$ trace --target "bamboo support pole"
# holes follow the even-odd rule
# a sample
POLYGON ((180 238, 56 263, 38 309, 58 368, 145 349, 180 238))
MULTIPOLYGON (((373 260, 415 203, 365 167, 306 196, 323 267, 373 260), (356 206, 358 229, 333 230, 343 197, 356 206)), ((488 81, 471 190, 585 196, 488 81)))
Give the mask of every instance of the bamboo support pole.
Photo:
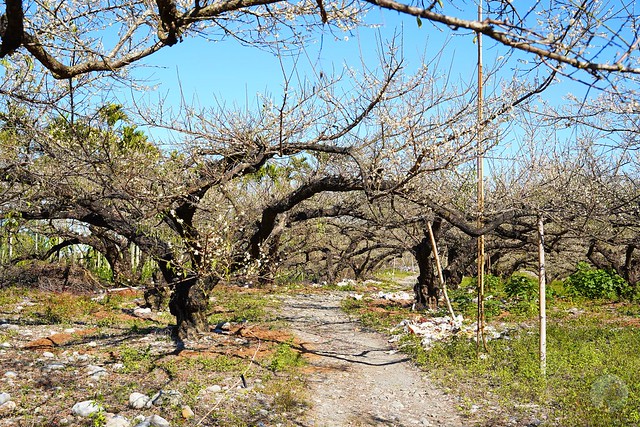
POLYGON ((448 294, 446 284, 444 279, 440 260, 435 239, 434 234, 432 228, 431 222, 428 222, 427 224, 434 257, 435 258, 439 281, 442 288, 443 294, 451 320, 453 327, 457 328, 461 325, 458 325, 456 319, 448 294))

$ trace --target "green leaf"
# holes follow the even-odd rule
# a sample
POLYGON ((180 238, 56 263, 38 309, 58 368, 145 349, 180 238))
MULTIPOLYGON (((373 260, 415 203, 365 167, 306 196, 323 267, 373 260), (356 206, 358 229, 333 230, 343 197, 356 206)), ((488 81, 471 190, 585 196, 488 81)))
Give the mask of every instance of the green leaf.
POLYGON ((443 3, 442 0, 438 0, 438 3, 441 8, 443 7, 443 3))
POLYGON ((421 28, 422 24, 421 18, 418 16, 416 16, 416 20, 417 22, 418 28, 421 28))

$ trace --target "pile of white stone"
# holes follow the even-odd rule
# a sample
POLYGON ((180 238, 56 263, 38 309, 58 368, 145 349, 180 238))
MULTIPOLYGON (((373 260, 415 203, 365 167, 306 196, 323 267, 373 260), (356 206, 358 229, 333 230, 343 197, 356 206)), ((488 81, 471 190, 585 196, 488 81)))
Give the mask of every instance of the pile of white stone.
MULTIPOLYGON (((425 318, 418 320, 403 320, 391 331, 396 334, 391 341, 397 341, 404 334, 412 334, 421 338, 421 342, 424 348, 428 349, 432 347, 435 342, 446 340, 457 334, 470 339, 476 339, 477 324, 475 322, 470 324, 463 324, 463 315, 458 315, 452 320, 449 316, 425 318)), ((499 330, 490 324, 484 327, 484 335, 488 340, 499 339, 509 339, 508 332, 505 325, 499 330)))

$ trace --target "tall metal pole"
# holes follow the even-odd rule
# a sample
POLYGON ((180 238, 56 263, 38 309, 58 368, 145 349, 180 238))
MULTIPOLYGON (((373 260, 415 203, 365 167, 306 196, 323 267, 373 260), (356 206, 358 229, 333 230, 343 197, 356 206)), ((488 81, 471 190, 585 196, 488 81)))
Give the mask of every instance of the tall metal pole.
MULTIPOLYGON (((483 150, 483 135, 482 131, 483 113, 483 80, 482 33, 477 32, 477 46, 478 52, 477 56, 478 84, 477 113, 477 206, 478 213, 477 224, 479 230, 483 225, 484 203, 483 165, 484 161, 483 150)), ((478 351, 481 340, 486 351, 487 349, 486 339, 484 334, 485 324, 484 301, 484 286, 485 244, 485 240, 484 235, 480 235, 477 240, 478 299, 477 322, 476 340, 478 351)), ((482 5, 482 0, 479 0, 478 7, 478 21, 481 22, 483 18, 482 5)))

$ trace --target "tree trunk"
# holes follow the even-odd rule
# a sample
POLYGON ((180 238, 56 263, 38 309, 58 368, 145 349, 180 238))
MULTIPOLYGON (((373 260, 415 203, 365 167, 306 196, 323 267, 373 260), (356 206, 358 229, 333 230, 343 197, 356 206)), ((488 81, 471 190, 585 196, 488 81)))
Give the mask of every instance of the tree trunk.
MULTIPOLYGON (((419 270, 419 274, 417 282, 414 287, 415 301, 416 307, 420 308, 433 307, 437 306, 439 291, 438 282, 436 272, 432 258, 433 250, 429 233, 425 231, 424 237, 417 245, 413 247, 413 252, 416 259, 419 270)), ((442 222, 442 218, 436 217, 433 223, 432 228, 435 240, 437 239, 440 233, 442 222)))
POLYGON ((176 338, 182 340, 190 338, 195 338, 199 333, 208 332, 208 321, 206 316, 206 312, 208 305, 207 291, 215 286, 215 281, 206 279, 202 279, 196 276, 190 276, 185 279, 174 282, 174 289, 170 299, 169 305, 170 313, 176 317, 176 327, 175 334, 176 338))
POLYGON ((431 257, 432 250, 429 237, 424 237, 421 242, 414 246, 414 255, 416 259, 419 270, 419 275, 416 283, 414 286, 414 290, 416 307, 420 309, 432 306, 437 303, 438 291, 436 278, 436 274, 431 257))
POLYGON ((155 311, 159 311, 166 307, 168 303, 170 295, 169 288, 164 280, 159 276, 157 272, 153 272, 152 277, 152 283, 145 288, 144 294, 145 306, 155 311))

